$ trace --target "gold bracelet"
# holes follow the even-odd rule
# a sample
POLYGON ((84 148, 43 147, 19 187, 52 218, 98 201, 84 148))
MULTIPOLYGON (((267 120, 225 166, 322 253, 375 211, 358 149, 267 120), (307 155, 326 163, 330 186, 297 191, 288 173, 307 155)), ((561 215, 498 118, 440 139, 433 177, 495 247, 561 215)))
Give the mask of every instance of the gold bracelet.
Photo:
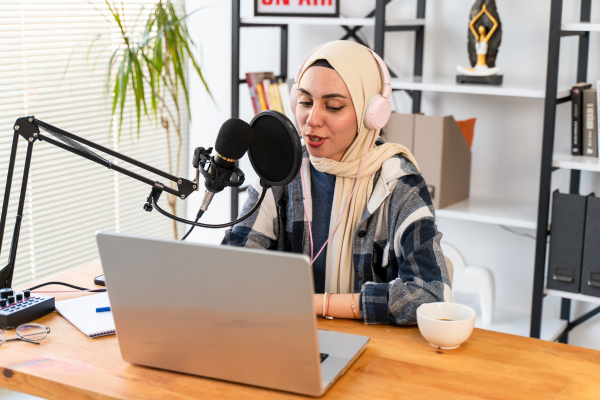
POLYGON ((354 293, 350 294, 352 295, 352 304, 351 306, 353 314, 353 318, 356 319, 356 306, 354 298, 354 293))

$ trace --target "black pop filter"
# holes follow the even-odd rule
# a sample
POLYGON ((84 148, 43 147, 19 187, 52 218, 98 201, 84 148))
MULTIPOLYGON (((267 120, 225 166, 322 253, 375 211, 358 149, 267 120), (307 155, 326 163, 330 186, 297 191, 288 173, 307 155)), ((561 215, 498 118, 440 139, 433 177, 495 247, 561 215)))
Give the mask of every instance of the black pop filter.
POLYGON ((256 115, 250 123, 253 130, 253 139, 248 151, 250 161, 254 169, 262 181, 272 186, 283 186, 291 182, 297 175, 301 167, 302 153, 299 135, 292 122, 282 113, 268 109, 256 115))

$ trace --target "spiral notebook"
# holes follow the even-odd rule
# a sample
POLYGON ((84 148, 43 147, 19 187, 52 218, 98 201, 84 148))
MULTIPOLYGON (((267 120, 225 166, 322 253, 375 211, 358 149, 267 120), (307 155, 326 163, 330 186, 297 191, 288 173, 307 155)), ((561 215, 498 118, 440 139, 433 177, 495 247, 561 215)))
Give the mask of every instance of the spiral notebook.
POLYGON ((110 307, 108 293, 99 293, 101 294, 90 295, 62 301, 56 302, 55 307, 57 311, 71 323, 90 338, 94 338, 107 335, 115 334, 115 326, 112 311, 96 313, 96 308, 105 307, 110 307))

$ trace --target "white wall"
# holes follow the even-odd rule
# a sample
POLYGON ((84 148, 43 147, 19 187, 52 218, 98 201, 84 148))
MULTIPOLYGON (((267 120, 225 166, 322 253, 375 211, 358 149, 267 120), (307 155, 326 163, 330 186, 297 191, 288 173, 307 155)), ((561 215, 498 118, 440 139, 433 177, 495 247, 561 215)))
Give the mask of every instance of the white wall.
MULTIPOLYGON (((543 113, 543 100, 506 97, 436 93, 423 93, 422 111, 430 115, 453 115, 457 120, 477 117, 473 150, 471 194, 533 201, 537 201, 540 166, 543 113)), ((440 218, 437 223, 446 240, 461 250, 468 264, 485 265, 493 270, 497 284, 497 305, 505 309, 529 313, 533 278, 534 241, 528 238, 516 236, 496 226, 440 218)), ((211 6, 191 17, 190 28, 202 52, 204 70, 217 104, 212 106, 197 80, 193 83, 192 100, 191 147, 213 145, 220 126, 230 115, 231 3, 224 0, 187 0, 188 12, 206 4, 211 6)), ((503 25, 503 37, 497 63, 501 68, 506 83, 534 83, 544 87, 546 71, 550 5, 548 0, 509 1, 496 0, 503 25)), ((468 17, 473 0, 427 0, 424 75, 454 78, 456 64, 467 65, 466 40, 468 17)), ((279 30, 275 28, 242 29, 241 71, 278 71, 279 30)), ((323 42, 339 39, 345 32, 339 27, 289 26, 289 76, 294 74, 299 64, 308 52, 323 42)), ((385 60, 400 75, 411 75, 414 46, 414 33, 387 33, 385 45, 385 60)), ((569 86, 575 80, 577 48, 576 38, 563 38, 561 44, 560 81, 569 86)), ((570 344, 600 349, 600 319, 596 318, 571 331, 570 344)), ((555 148, 568 150, 569 146, 568 128, 570 113, 569 102, 558 107, 555 148)), ((225 191, 213 201, 203 221, 224 221, 229 219, 229 193, 225 191)), ((396 0, 387 7, 387 16, 391 19, 415 18, 417 0, 396 0)), ((362 17, 374 7, 375 2, 342 0, 341 9, 345 16, 362 17)), ((592 32, 588 81, 600 79, 598 72, 600 35, 592 32)), ((200 229, 192 235, 192 240, 213 243, 219 243, 223 233, 200 229)), ((241 87, 240 117, 248 122, 253 115, 246 87, 241 87)), ((565 0, 563 21, 577 21, 579 13, 579 1, 565 0)), ((583 173, 582 193, 598 188, 597 175, 583 173)), ((399 112, 411 112, 407 94, 397 92, 394 96, 399 112)), ((568 187, 568 172, 556 171, 553 184, 565 192, 568 187)), ((544 314, 557 316, 559 311, 558 299, 545 299, 544 314)), ((195 216, 201 196, 189 200, 188 217, 195 216)), ((590 309, 590 305, 573 302, 574 318, 590 309)), ((252 0, 246 0, 242 5, 242 15, 252 16, 252 0)), ((600 7, 595 3, 592 12, 592 21, 600 22, 600 7)), ((362 32, 373 46, 373 28, 364 28, 362 32)), ((251 169, 246 161, 244 170, 250 176, 251 169)), ((535 231, 522 231, 535 235, 535 231)))
MULTIPOLYGON (((191 36, 195 42, 203 73, 215 100, 214 104, 193 70, 189 71, 191 83, 190 95, 191 111, 190 134, 190 154, 197 147, 201 146, 206 148, 214 146, 218 131, 223 122, 230 117, 231 30, 231 2, 215 0, 210 1, 188 0, 186 6, 188 14, 199 8, 204 8, 191 16, 188 25, 191 36)), ((227 189, 222 193, 217 195, 201 220, 205 223, 217 223, 229 221, 229 194, 227 189)), ((187 240, 218 244, 223 235, 223 230, 213 230, 196 228, 187 240)), ((188 219, 194 219, 202 200, 203 190, 188 199, 188 219)), ((190 178, 195 173, 190 164, 190 178)))

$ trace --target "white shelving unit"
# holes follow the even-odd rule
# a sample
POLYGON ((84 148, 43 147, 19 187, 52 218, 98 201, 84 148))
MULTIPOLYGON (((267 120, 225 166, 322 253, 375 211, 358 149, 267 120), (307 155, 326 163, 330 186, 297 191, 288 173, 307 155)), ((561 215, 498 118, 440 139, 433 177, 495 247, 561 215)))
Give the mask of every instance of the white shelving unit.
POLYGON ((494 198, 470 197, 470 198, 445 208, 436 210, 436 215, 439 217, 500 225, 504 225, 512 227, 530 229, 536 229, 537 206, 537 202, 524 202, 494 198))
MULTIPOLYGON (((537 229, 537 201, 530 202, 479 197, 472 197, 466 200, 436 211, 436 217, 508 226, 525 229, 537 229)), ((433 92, 515 97, 545 99, 546 94, 544 85, 521 84, 508 82, 500 86, 457 84, 455 79, 443 79, 432 77, 401 77, 392 79, 392 88, 419 92, 428 91, 433 92)), ((302 18, 270 17, 247 17, 239 19, 241 24, 274 26, 283 25, 344 26, 375 26, 375 18, 331 18, 309 17, 302 18)), ((496 307, 493 325, 484 325, 481 320, 478 303, 467 303, 459 300, 458 302, 472 307, 478 312, 475 327, 528 337, 530 333, 530 315, 525 313, 517 313, 496 307)), ((544 318, 542 324, 541 339, 553 341, 557 339, 567 326, 567 321, 555 318, 544 318)), ((385 26, 425 26, 425 19, 399 20, 386 20, 385 26)), ((600 25, 586 24, 564 24, 563 30, 600 30, 600 25)), ((559 88, 556 99, 564 99, 570 96, 570 88, 559 88)))
MULTIPOLYGON (((275 25, 321 25, 340 26, 344 25, 353 26, 375 26, 375 18, 345 18, 301 17, 246 17, 241 19, 242 24, 275 25)), ((386 20, 386 26, 425 26, 425 19, 413 19, 411 20, 386 20)))
MULTIPOLYGON (((445 208, 436 210, 436 217, 508 226, 515 228, 530 229, 535 230, 537 226, 537 201, 521 201, 470 196, 470 198, 445 208)), ((544 87, 528 84, 523 85, 507 83, 500 86, 457 84, 455 80, 425 77, 392 78, 392 88, 397 89, 466 94, 532 98, 545 99, 546 95, 544 87)), ((457 302, 470 306, 478 312, 475 327, 488 330, 529 337, 531 315, 527 313, 519 313, 495 307, 493 324, 487 325, 482 322, 478 304, 458 300, 457 302)), ((556 318, 546 318, 542 320, 541 340, 555 341, 564 331, 568 325, 567 321, 556 318)), ((561 88, 557 93, 557 99, 562 99, 570 96, 570 88, 561 88)))
POLYGON ((600 304, 600 297, 591 296, 579 293, 574 293, 557 290, 553 289, 549 289, 545 288, 544 294, 557 297, 564 298, 592 303, 600 304))
MULTIPOLYGON (((526 202, 489 198, 482 198, 473 197, 443 209, 436 210, 438 217, 509 226, 518 228, 537 229, 537 202, 526 202)), ((530 84, 504 84, 500 86, 457 84, 455 80, 426 77, 404 77, 392 79, 392 88, 396 89, 467 94, 533 98, 545 99, 545 91, 543 87, 530 84)), ((557 99, 562 99, 570 96, 570 88, 560 89, 557 94, 557 99)))
MULTIPOLYGON (((458 84, 454 79, 445 79, 426 77, 402 77, 398 78, 392 78, 392 88, 397 89, 426 91, 469 94, 490 95, 516 97, 536 98, 545 99, 545 91, 543 87, 529 84, 515 84, 507 83, 499 86, 468 84, 458 84)), ((563 88, 557 94, 557 99, 561 99, 570 96, 570 88, 563 88)))
MULTIPOLYGON (((493 224, 504 225, 517 228, 536 229, 536 223, 537 203, 532 202, 528 203, 508 200, 480 198, 472 198, 437 211, 438 217, 493 224)), ((392 78, 392 88, 397 89, 468 94, 534 98, 545 99, 545 92, 542 87, 529 84, 506 84, 499 86, 457 84, 455 80, 423 77, 392 78)), ((323 18, 315 17, 297 18, 275 17, 248 17, 240 19, 243 24, 274 25, 278 24, 301 25, 322 25, 339 26, 343 25, 358 26, 374 26, 375 18, 323 18)), ((425 25, 425 19, 414 19, 410 20, 386 20, 386 26, 408 26, 425 25)), ((570 88, 557 92, 558 99, 570 96, 570 88)))
POLYGON ((552 166, 556 168, 560 168, 576 170, 582 170, 589 171, 600 172, 600 158, 594 157, 578 156, 574 156, 566 154, 555 154, 553 158, 552 166))

